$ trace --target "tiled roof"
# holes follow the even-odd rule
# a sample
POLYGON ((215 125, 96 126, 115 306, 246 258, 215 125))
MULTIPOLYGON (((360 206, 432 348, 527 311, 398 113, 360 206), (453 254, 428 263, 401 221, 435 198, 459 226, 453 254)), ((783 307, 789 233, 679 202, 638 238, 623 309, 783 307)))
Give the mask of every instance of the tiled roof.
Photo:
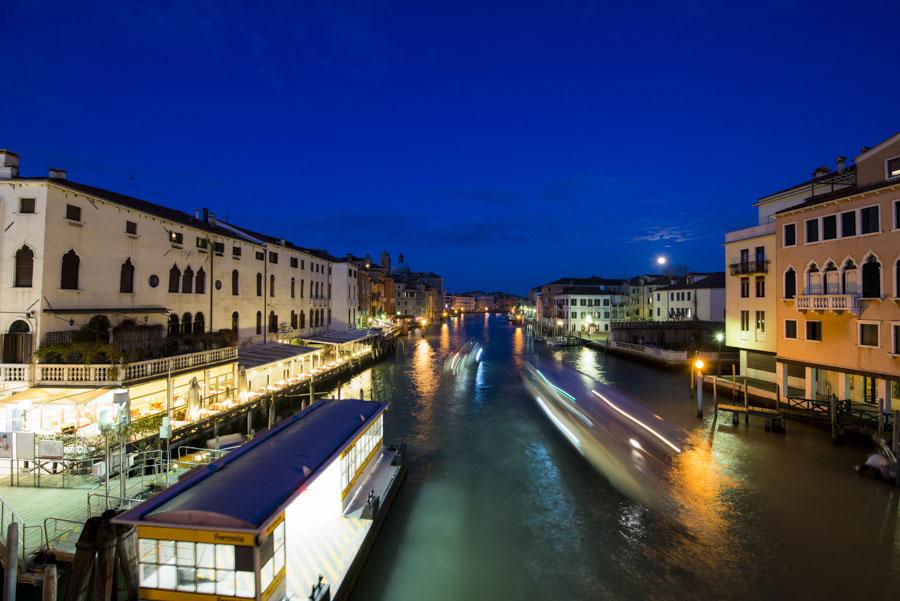
POLYGON ((673 285, 660 289, 660 291, 673 290, 700 289, 725 288, 725 272, 715 272, 689 284, 682 283, 673 285))
POLYGON ((220 220, 205 221, 187 213, 145 200, 66 179, 42 178, 15 178, 20 181, 34 181, 45 182, 78 193, 82 193, 176 223, 202 230, 224 237, 252 243, 257 240, 308 253, 329 261, 336 260, 327 251, 302 247, 286 240, 258 232, 220 220))
POLYGON ((781 214, 816 205, 829 201, 840 199, 862 193, 893 186, 897 186, 900 181, 894 180, 877 182, 866 186, 855 186, 838 190, 828 193, 814 196, 807 199, 801 203, 778 211, 776 214, 781 214))

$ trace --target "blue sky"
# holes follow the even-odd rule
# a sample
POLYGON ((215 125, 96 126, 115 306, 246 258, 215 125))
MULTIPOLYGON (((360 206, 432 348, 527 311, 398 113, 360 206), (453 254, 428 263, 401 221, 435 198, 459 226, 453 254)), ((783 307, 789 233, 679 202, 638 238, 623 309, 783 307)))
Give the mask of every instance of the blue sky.
POLYGON ((662 252, 696 270, 723 269, 723 232, 755 222, 754 200, 809 176, 814 168, 899 132, 900 79, 894 72, 900 49, 900 3, 694 2, 316 2, 177 1, 151 3, 81 3, 13 2, 4 7, 3 91, 0 95, 0 145, 20 152, 24 175, 42 175, 50 165, 68 169, 70 178, 191 211, 204 206, 241 224, 337 254, 403 252, 412 268, 444 273, 449 289, 503 289, 519 293, 555 277, 583 275, 625 276, 654 270, 653 257, 662 252))

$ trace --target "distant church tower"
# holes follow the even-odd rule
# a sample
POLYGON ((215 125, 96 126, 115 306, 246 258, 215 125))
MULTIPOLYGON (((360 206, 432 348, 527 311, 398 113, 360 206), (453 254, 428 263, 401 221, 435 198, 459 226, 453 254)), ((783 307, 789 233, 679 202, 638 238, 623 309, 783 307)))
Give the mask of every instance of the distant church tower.
POLYGON ((385 271, 385 273, 389 274, 391 269, 391 263, 390 254, 385 249, 380 256, 381 264, 385 271))

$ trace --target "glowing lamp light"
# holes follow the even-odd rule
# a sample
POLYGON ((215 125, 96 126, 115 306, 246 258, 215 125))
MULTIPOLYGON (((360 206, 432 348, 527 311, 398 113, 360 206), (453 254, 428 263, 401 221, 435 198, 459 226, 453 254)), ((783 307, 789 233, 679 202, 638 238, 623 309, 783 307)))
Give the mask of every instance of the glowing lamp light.
POLYGON ((720 332, 717 332, 715 335, 715 339, 719 342, 721 343, 724 339, 724 334, 720 332))
POLYGON ((705 364, 703 360, 701 359, 697 359, 694 363, 694 367, 698 370, 702 370, 704 368, 705 364))

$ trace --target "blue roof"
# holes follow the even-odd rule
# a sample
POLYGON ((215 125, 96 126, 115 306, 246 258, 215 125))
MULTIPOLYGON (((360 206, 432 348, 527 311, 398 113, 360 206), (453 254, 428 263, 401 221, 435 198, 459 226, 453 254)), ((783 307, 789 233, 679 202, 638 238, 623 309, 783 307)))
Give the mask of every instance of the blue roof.
POLYGON ((283 421, 264 434, 244 445, 163 492, 120 516, 116 521, 199 526, 258 529, 308 480, 315 474, 363 428, 384 410, 385 405, 377 402, 358 400, 321 400, 299 413, 283 421))

